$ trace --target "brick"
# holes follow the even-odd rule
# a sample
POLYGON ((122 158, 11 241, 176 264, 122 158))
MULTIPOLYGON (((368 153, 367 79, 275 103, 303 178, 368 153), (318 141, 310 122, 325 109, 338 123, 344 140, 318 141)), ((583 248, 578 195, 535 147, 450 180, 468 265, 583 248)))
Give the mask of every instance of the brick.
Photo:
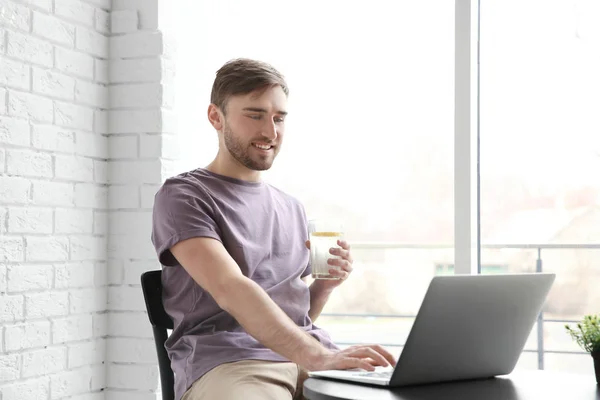
POLYGON ((66 261, 69 257, 69 242, 67 237, 50 237, 47 236, 43 237, 26 237, 26 261, 66 261))
POLYGON ((93 260, 102 260, 106 258, 107 239, 103 237, 81 236, 75 236, 71 238, 71 256, 72 260, 84 261, 93 260))
POLYGON ((89 262, 84 262, 82 263, 73 263, 59 264, 55 265, 55 278, 54 287, 58 289, 86 287, 94 286, 94 265, 89 262))
POLYGON ((96 364, 103 364, 106 350, 106 341, 103 339, 98 339, 93 341, 69 345, 68 348, 68 368, 71 369, 96 364))
MULTIPOLYGON (((102 386, 99 390, 103 390, 102 391, 98 391, 82 394, 76 395, 68 398, 68 400, 106 400, 104 392, 104 387, 106 386, 102 386)), ((96 372, 92 370, 92 386, 94 381, 96 372)), ((106 368, 102 368, 103 371, 106 368)), ((155 400, 157 399, 152 399, 155 400)))
POLYGON ((122 391, 118 391, 107 389, 105 392, 106 396, 106 400, 157 400, 157 394, 153 392, 144 392, 122 391))
POLYGON ((92 79, 94 75, 94 58, 87 54, 59 47, 55 47, 56 68, 60 70, 83 78, 92 79))
POLYGON ((76 0, 55 0, 54 10, 55 14, 65 19, 85 25, 89 27, 94 27, 95 23, 95 18, 94 7, 84 2, 76 0))
POLYGON ((71 130, 51 125, 42 125, 32 124, 32 143, 35 148, 42 150, 61 152, 68 153, 73 153, 75 149, 75 132, 71 130))
POLYGON ((94 114, 94 132, 101 134, 108 133, 108 111, 106 111, 96 110, 94 114))
POLYGON ((111 159, 138 159, 138 135, 133 135, 131 136, 109 136, 108 139, 109 155, 111 159))
POLYGON ((90 131, 93 130, 94 113, 92 109, 88 107, 55 101, 55 124, 66 127, 90 131))
POLYGON ((162 63, 159 57, 152 59, 140 59, 112 60, 110 63, 110 79, 112 83, 154 82, 160 82, 162 75, 162 63))
POLYGON ((21 120, 5 116, 0 116, 0 143, 22 146, 29 146, 30 140, 30 130, 28 122, 21 120))
POLYGON ((37 205, 73 206, 74 202, 74 185, 70 183, 66 183, 43 181, 33 181, 33 202, 37 205))
POLYGON ((12 381, 18 379, 20 375, 20 369, 19 354, 10 354, 6 355, 2 355, 0 358, 0 383, 8 381, 12 381))
MULTIPOLYGON (((69 301, 70 299, 69 309, 70 313, 75 314, 98 312, 105 311, 107 306, 107 291, 103 288, 93 289, 85 288, 87 289, 75 290, 71 290, 69 294, 69 301)), ((90 333, 91 331, 91 320, 90 322, 90 333)))
POLYGON ((146 310, 141 288, 137 287, 119 286, 121 287, 108 287, 108 309, 118 311, 142 311, 146 310))
POLYGON ((74 100, 75 81, 73 78, 59 73, 34 67, 32 68, 33 76, 33 91, 46 96, 59 98, 67 100, 74 100))
POLYGON ((5 326, 5 336, 6 350, 10 352, 46 346, 50 344, 50 321, 28 321, 15 325, 5 326))
POLYGON ((2 88, 0 88, 0 115, 2 114, 6 114, 7 112, 7 93, 6 89, 2 88))
POLYGON ((119 258, 146 259, 155 257, 155 251, 150 240, 146 237, 141 237, 134 235, 113 235, 109 243, 108 252, 110 258, 119 258))
POLYGON ((123 282, 123 260, 110 260, 107 267, 108 271, 107 270, 108 277, 107 275, 109 285, 121 285, 123 282))
POLYGON ((92 331, 92 315, 78 315, 65 318, 58 318, 53 320, 52 327, 52 339, 54 344, 56 344, 74 341, 79 341, 89 339, 93 336, 92 331))
POLYGON ((49 383, 50 381, 48 377, 40 377, 40 378, 17 382, 2 387, 2 400, 34 400, 47 399, 49 395, 49 383))
POLYGON ((94 181, 98 183, 107 183, 108 179, 108 163, 105 161, 94 160, 94 181))
POLYGON ((93 214, 92 210, 78 209, 68 209, 56 208, 55 214, 54 229, 57 234, 92 233, 93 214))
POLYGON ((69 47, 73 47, 75 42, 75 26, 66 22, 62 21, 56 17, 36 12, 33 12, 33 33, 55 43, 65 45, 69 47))
POLYGON ((126 260, 124 266, 124 278, 123 283, 129 285, 140 285, 140 280, 141 274, 147 271, 154 270, 160 270, 161 266, 158 261, 150 260, 138 261, 126 260))
POLYGON ((29 32, 31 23, 30 14, 30 10, 26 6, 9 1, 4 0, 0 2, 0 8, 2 12, 0 12, 0 26, 7 27, 27 32, 29 32))
POLYGON ((108 187, 95 184, 75 184, 75 203, 77 207, 103 208, 102 209, 107 208, 108 198, 108 187))
POLYGON ((8 217, 8 232, 13 233, 52 233, 53 229, 53 214, 51 209, 37 208, 30 208, 32 207, 22 208, 15 207, 10 209, 8 217))
POLYGON ((139 191, 137 185, 111 185, 109 191, 109 209, 137 209, 140 204, 139 191))
POLYGON ((50 385, 51 399, 53 400, 62 399, 63 397, 72 396, 78 394, 86 393, 90 391, 92 376, 92 369, 89 367, 85 367, 69 371, 65 371, 50 377, 50 385))
POLYGON ((31 190, 31 182, 24 178, 18 177, 0 176, 0 203, 8 203, 25 204, 29 203, 29 199, 31 190))
POLYGON ((22 92, 9 91, 8 100, 8 114, 11 116, 30 119, 35 121, 46 122, 52 122, 54 110, 53 107, 52 100, 41 96, 22 92))
POLYGON ((95 26, 96 30, 100 32, 105 34, 109 34, 110 32, 110 16, 109 12, 100 9, 96 9, 95 20, 95 26))
POLYGON ((68 314, 68 292, 42 292, 44 293, 25 294, 25 311, 28 319, 37 318, 42 318, 65 315, 68 314))
POLYGON ((23 261, 24 257, 24 247, 22 238, 18 237, 0 236, 0 262, 18 262, 23 261))
POLYGON ((118 134, 137 133, 162 133, 162 125, 163 117, 161 111, 158 109, 153 109, 149 110, 114 110, 109 112, 108 129, 110 133, 118 134))
POLYGON ((153 336, 151 327, 146 312, 113 312, 109 314, 109 330, 112 336, 125 337, 148 338, 152 338, 153 336))
POLYGON ((51 289, 53 282, 53 269, 52 265, 12 265, 8 267, 8 292, 23 292, 32 290, 47 289, 51 289))
POLYGON ((16 58, 31 63, 48 67, 52 67, 53 63, 53 45, 47 42, 30 36, 15 32, 8 32, 7 35, 8 39, 7 54, 10 57, 16 58))
MULTIPOLYGON (((7 220, 8 210, 4 208, 0 207, 0 234, 3 234, 7 232, 7 226, 6 222, 7 220)), ((3 290, 2 281, 0 278, 0 292, 3 290)), ((0 161, 2 161, 2 152, 0 149, 0 161)), ((0 271, 2 271, 2 267, 0 267, 0 271)), ((1 278, 1 273, 0 276, 1 278)))
POLYGON ((79 103, 99 108, 108 108, 109 104, 109 94, 108 87, 99 84, 86 82, 84 81, 78 80, 75 89, 75 100, 79 103))
POLYGON ((30 352, 23 354, 22 376, 26 378, 36 376, 45 375, 60 371, 66 368, 66 347, 53 347, 30 352))
POLYGON ((92 316, 93 320, 93 331, 94 337, 102 337, 108 335, 108 315, 104 313, 102 314, 95 314, 92 316))
POLYGON ((174 160, 179 159, 180 152, 177 137, 173 135, 164 134, 160 135, 148 135, 142 134, 140 137, 140 158, 162 158, 174 160))
POLYGON ((134 9, 138 10, 140 21, 140 29, 154 29, 158 28, 158 2, 150 2, 146 0, 112 0, 112 10, 134 9))
POLYGON ((93 233, 96 235, 108 235, 108 213, 104 212, 96 211, 94 212, 93 233))
POLYGON ((92 365, 91 367, 92 371, 92 375, 91 388, 92 391, 96 391, 102 389, 103 391, 106 387, 106 370, 107 368, 103 365, 92 365))
POLYGON ((17 149, 7 151, 7 159, 8 173, 13 175, 50 178, 53 176, 52 157, 50 154, 27 150, 15 150, 17 149))
POLYGON ((76 48, 87 53, 100 58, 108 58, 109 54, 109 41, 107 37, 97 32, 87 29, 81 27, 77 27, 76 32, 76 48))
POLYGON ((0 54, 4 54, 6 50, 6 39, 7 35, 5 30, 4 29, 0 29, 0 54))
POLYGON ((81 0, 96 6, 102 9, 106 10, 110 10, 111 6, 111 0, 81 0))
POLYGON ((20 320, 24 319, 24 299, 22 295, 0 295, 0 322, 6 322, 20 320))
POLYGON ((115 85, 111 88, 110 99, 112 109, 113 108, 130 107, 138 107, 142 108, 157 107, 162 104, 162 89, 160 83, 145 83, 141 84, 129 84, 115 85))
POLYGON ((29 77, 30 71, 30 67, 26 64, 5 58, 0 56, 0 85, 13 88, 27 90, 29 89, 30 81, 29 77))
POLYGON ((141 207, 145 209, 148 208, 153 208, 155 196, 159 189, 160 189, 160 185, 143 185, 140 187, 141 199, 141 207))
POLYGON ((153 364, 158 362, 153 340, 136 338, 109 338, 107 342, 107 361, 121 363, 134 363, 153 364))
POLYGON ((93 160, 85 157, 65 155, 57 155, 55 157, 55 176, 58 178, 76 181, 93 181, 93 160))
POLYGON ((49 13, 52 12, 52 0, 21 0, 21 2, 27 4, 28 7, 31 7, 39 9, 45 11, 49 13))
POLYGON ((116 184, 147 183, 159 183, 162 181, 161 176, 162 165, 160 160, 155 160, 147 161, 114 161, 109 164, 109 182, 116 184))
POLYGON ((104 158, 108 157, 108 141, 106 137, 96 133, 78 132, 75 136, 75 150, 78 155, 89 157, 104 158))
POLYGON ((110 83, 109 78, 109 61, 99 59, 95 59, 94 80, 98 82, 106 84, 110 83))
POLYGON ((106 260, 103 260, 95 262, 94 267, 94 283, 96 287, 108 285, 108 273, 106 260))
POLYGON ((148 211, 112 211, 109 217, 109 224, 111 231, 111 235, 125 235, 133 233, 132 229, 135 229, 135 233, 147 233, 149 238, 152 228, 152 212, 148 211))
POLYGON ((138 16, 136 10, 120 10, 118 11, 113 11, 110 16, 111 22, 111 29, 112 33, 129 33, 134 32, 138 30, 138 16))
POLYGON ((156 390, 158 386, 158 370, 156 365, 121 365, 113 364, 108 370, 108 384, 109 388, 124 389, 151 390, 156 390))
POLYGON ((159 56, 163 54, 163 37, 161 33, 156 31, 141 31, 119 36, 114 36, 110 38, 110 57, 114 59, 123 58, 131 58, 142 57, 159 56))

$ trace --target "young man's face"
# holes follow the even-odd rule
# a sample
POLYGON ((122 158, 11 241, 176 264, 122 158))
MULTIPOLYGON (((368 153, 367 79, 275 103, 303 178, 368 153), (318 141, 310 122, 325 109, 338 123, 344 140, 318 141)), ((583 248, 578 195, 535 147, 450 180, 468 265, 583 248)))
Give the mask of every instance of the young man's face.
POLYGON ((287 113, 287 97, 280 86, 274 86, 261 91, 257 91, 244 95, 238 95, 230 97, 227 103, 223 127, 223 141, 228 152, 239 162, 251 170, 260 171, 269 169, 280 149, 284 132, 284 120, 287 113))

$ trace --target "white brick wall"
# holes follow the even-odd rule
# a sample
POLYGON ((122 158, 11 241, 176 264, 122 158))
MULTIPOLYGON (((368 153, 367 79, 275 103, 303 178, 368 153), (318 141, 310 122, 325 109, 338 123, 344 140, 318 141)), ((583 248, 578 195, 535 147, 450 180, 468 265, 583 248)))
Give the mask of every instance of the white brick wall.
POLYGON ((170 175, 168 162, 177 156, 171 123, 173 64, 166 53, 165 38, 159 29, 158 0, 111 0, 96 0, 0 0, 0 400, 146 400, 155 399, 159 385, 155 351, 139 282, 142 271, 159 268, 150 240, 150 217, 154 194, 165 177, 170 175))
POLYGON ((103 400, 106 383, 106 325, 107 295, 107 225, 102 223, 102 214, 107 220, 108 199, 105 175, 108 144, 106 136, 94 129, 94 114, 108 109, 109 93, 106 85, 108 45, 108 1, 52 0, 0 0, 0 321, 0 399, 5 400, 91 399, 103 400))

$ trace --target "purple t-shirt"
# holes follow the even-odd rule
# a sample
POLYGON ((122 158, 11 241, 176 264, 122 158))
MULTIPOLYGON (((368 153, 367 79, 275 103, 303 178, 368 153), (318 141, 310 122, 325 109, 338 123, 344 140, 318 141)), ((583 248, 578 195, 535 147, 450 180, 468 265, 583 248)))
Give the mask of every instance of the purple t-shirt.
POLYGON ((232 316, 220 308, 210 294, 201 288, 175 259, 169 249, 178 242, 193 237, 209 237, 220 241, 239 266, 243 274, 261 286, 275 303, 302 329, 308 332, 328 348, 336 348, 327 333, 314 325, 308 315, 310 300, 309 288, 300 278, 310 274, 308 263, 309 253, 304 244, 308 235, 306 216, 302 205, 294 198, 263 182, 249 182, 219 175, 203 169, 196 169, 167 180, 155 196, 152 237, 160 262, 164 266, 162 275, 164 308, 174 321, 174 330, 165 343, 175 375, 175 393, 178 400, 193 383, 211 369, 223 363, 249 359, 280 361, 289 361, 261 344, 244 330, 232 316))

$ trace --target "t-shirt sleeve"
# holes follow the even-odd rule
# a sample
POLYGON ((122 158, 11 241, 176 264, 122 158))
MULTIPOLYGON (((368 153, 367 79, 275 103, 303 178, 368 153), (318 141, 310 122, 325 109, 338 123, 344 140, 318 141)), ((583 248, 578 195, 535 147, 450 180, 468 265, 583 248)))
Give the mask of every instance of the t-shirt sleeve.
POLYGON ((209 196, 187 183, 167 183, 156 193, 152 219, 152 241, 161 264, 165 266, 175 266, 179 264, 169 249, 179 242, 194 237, 208 237, 221 241, 221 233, 216 221, 217 217, 209 196))

